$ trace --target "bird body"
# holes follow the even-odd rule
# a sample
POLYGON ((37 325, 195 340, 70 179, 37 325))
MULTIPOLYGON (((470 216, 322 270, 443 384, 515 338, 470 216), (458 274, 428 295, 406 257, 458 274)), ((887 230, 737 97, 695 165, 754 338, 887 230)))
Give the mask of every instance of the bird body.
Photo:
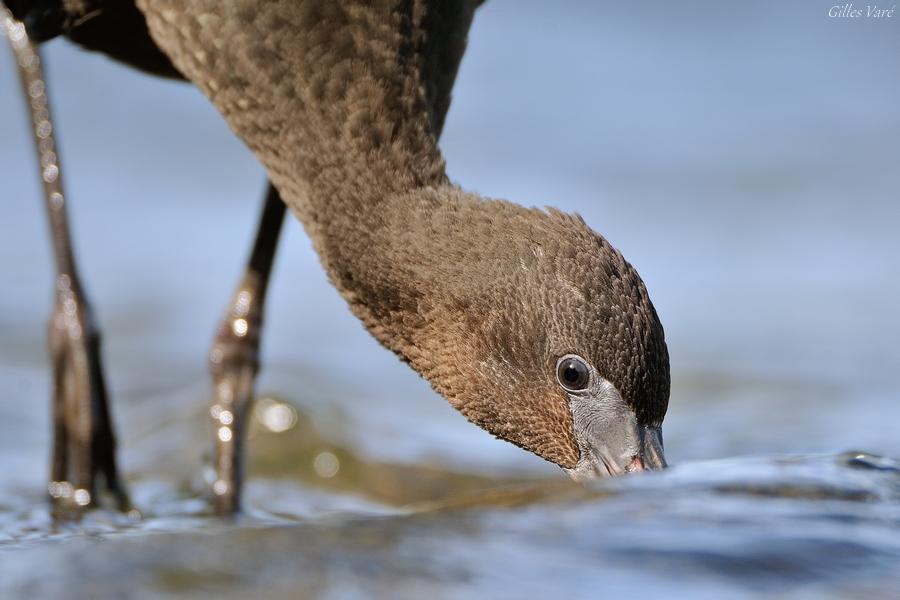
POLYGON ((660 426, 669 400, 669 365, 662 328, 639 275, 613 247, 575 215, 523 207, 504 200, 484 199, 449 182, 437 144, 476 3, 464 1, 389 0, 328 2, 312 0, 136 0, 152 39, 178 73, 199 87, 263 164, 285 203, 303 224, 331 280, 370 332, 425 378, 473 423, 566 469, 577 478, 663 466, 660 426))

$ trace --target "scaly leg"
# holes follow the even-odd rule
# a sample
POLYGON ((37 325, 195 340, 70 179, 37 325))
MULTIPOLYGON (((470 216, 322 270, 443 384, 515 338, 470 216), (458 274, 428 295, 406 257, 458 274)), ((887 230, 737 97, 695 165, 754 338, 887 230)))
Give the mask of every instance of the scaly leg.
POLYGON ((118 508, 124 511, 130 507, 127 495, 120 481, 116 465, 115 444, 100 356, 100 337, 78 275, 67 218, 58 156, 56 152, 45 81, 38 52, 22 26, 0 5, 0 28, 7 35, 13 50, 31 116, 53 241, 56 268, 55 305, 49 325, 49 345, 53 369, 53 403, 54 443, 49 492, 59 514, 79 515, 81 511, 98 503, 98 492, 104 489, 110 492, 118 508))
POLYGON ((216 479, 213 484, 213 503, 216 514, 227 515, 239 510, 243 471, 243 446, 247 420, 252 403, 255 379, 259 368, 259 346, 266 290, 285 212, 285 206, 277 191, 270 183, 256 238, 246 270, 217 331, 209 355, 209 363, 213 381, 213 401, 210 411, 215 431, 215 463, 216 479))

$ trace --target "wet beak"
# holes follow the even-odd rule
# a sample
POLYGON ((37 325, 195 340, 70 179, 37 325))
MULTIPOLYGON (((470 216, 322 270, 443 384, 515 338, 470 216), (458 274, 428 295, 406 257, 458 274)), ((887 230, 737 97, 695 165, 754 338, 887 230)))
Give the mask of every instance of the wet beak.
POLYGON ((639 443, 637 447, 638 451, 611 452, 604 448, 596 454, 600 465, 595 465, 599 475, 604 476, 603 469, 606 476, 616 476, 634 472, 664 469, 667 465, 664 455, 661 430, 657 428, 650 428, 644 427, 639 429, 638 435, 639 443))
POLYGON ((635 433, 635 444, 628 444, 621 448, 615 448, 608 445, 600 445, 585 455, 575 468, 566 470, 573 479, 580 482, 601 478, 613 477, 636 472, 664 469, 667 465, 664 454, 661 428, 640 427, 635 433))
POLYGON ((573 419, 573 429, 580 453, 580 458, 574 467, 564 469, 578 482, 597 478, 617 476, 632 472, 662 469, 666 467, 661 428, 648 426, 640 424, 633 409, 624 401, 613 385, 605 380, 601 384, 586 394, 570 394, 570 407, 573 419))
POLYGON ((641 451, 631 462, 626 468, 626 472, 664 469, 667 465, 664 454, 662 435, 660 428, 650 428, 646 427, 641 429, 641 451))

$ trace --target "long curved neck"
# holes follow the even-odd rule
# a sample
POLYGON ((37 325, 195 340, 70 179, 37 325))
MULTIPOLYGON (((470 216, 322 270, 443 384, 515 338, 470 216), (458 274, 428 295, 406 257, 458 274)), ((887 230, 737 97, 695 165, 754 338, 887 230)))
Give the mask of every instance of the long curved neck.
POLYGON ((440 263, 441 249, 465 240, 432 240, 429 222, 472 202, 449 185, 437 141, 474 8, 468 0, 449 0, 439 3, 416 0, 349 1, 255 0, 138 0, 154 39, 180 71, 209 97, 236 133, 260 159, 288 205, 303 223, 330 277, 368 328, 385 344, 407 357, 419 325, 424 295, 435 287, 423 281, 422 262, 440 263))
POLYGON ((171 57, 176 66, 210 98, 239 137, 256 153, 285 199, 315 237, 321 224, 337 213, 376 218, 381 204, 412 188, 445 184, 444 162, 436 145, 442 114, 437 118, 428 97, 429 83, 421 75, 429 60, 425 54, 424 11, 416 2, 307 2, 295 0, 235 0, 225 3, 214 0, 139 0, 155 42, 171 57))

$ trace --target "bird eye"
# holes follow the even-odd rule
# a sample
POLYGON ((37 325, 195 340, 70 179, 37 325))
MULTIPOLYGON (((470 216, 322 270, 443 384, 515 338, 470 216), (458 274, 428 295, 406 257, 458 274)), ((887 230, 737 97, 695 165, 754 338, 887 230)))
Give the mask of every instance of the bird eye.
POLYGON ((578 356, 565 356, 558 361, 557 366, 557 378, 560 385, 567 391, 577 391, 585 389, 588 385, 590 378, 590 370, 586 362, 578 356))

